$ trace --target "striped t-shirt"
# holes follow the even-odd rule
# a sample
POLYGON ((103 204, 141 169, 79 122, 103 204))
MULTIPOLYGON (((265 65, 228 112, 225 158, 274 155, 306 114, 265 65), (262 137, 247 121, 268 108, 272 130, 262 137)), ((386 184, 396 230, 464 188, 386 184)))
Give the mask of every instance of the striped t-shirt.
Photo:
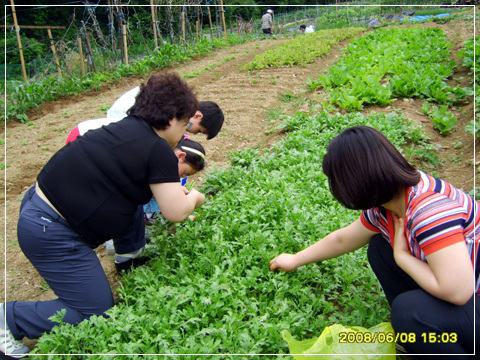
MULTIPOLYGON (((464 239, 468 249, 475 270, 476 292, 480 294, 479 271, 479 266, 476 262, 479 246, 480 224, 479 203, 464 192, 444 181, 430 176, 420 170, 421 180, 416 186, 408 187, 406 193, 405 235, 408 240, 410 252, 419 259, 426 262, 426 256, 459 241, 459 239, 464 239)), ((382 207, 376 207, 362 212, 361 219, 363 225, 371 231, 381 232, 384 238, 393 246, 391 239, 395 237, 392 212, 382 207)))

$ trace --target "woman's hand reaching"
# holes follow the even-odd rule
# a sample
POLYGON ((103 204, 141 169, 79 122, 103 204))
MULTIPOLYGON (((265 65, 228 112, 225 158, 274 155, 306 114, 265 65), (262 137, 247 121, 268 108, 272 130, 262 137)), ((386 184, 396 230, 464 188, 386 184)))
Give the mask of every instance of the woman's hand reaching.
POLYGON ((287 254, 281 254, 270 261, 270 270, 273 271, 277 270, 289 272, 294 270, 298 268, 298 266, 295 255, 287 254))

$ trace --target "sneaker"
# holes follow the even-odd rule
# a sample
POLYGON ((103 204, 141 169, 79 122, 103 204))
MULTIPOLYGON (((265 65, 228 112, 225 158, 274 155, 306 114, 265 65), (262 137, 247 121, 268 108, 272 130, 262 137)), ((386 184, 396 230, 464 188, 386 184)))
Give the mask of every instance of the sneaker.
POLYGON ((25 357, 28 352, 29 352, 29 348, 20 340, 16 340, 10 330, 6 321, 5 308, 5 303, 0 304, 2 317, 0 319, 0 351, 2 358, 9 359, 17 359, 25 357))
POLYGON ((116 270, 119 274, 123 271, 128 272, 133 269, 148 262, 151 259, 148 257, 142 257, 140 258, 136 258, 121 262, 115 262, 115 266, 116 270))
POLYGON ((160 211, 158 211, 153 213, 149 216, 145 216, 146 221, 145 225, 148 226, 153 226, 158 222, 163 226, 167 225, 166 224, 166 221, 160 211))
POLYGON ((118 273, 120 273, 123 269, 127 272, 132 269, 144 264, 151 258, 144 255, 145 247, 136 251, 128 253, 122 254, 115 254, 114 259, 115 266, 118 273))
POLYGON ((113 240, 109 240, 105 243, 107 254, 110 255, 114 255, 115 253, 114 245, 113 240))

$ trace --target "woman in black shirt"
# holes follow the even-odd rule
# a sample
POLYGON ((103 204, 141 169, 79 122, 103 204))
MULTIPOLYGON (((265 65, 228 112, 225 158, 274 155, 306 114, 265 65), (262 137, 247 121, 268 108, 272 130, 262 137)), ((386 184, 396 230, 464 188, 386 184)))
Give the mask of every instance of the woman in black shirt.
POLYGON ((9 302, 1 304, 6 323, 0 348, 3 353, 15 353, 17 358, 29 351, 20 340, 24 337, 34 339, 51 330, 54 325, 48 318, 63 309, 67 310, 63 322, 76 324, 92 315, 101 315, 114 304, 110 286, 96 254, 93 249, 108 240, 124 233, 132 224, 139 206, 147 203, 154 196, 164 217, 173 222, 182 221, 205 201, 204 195, 194 189, 186 194, 179 180, 177 159, 172 148, 182 137, 189 119, 194 115, 198 107, 198 102, 188 85, 175 74, 153 75, 141 88, 135 103, 123 120, 89 132, 61 149, 53 156, 38 175, 36 185, 29 190, 22 204, 18 225, 18 239, 22 250, 58 297, 54 300, 39 302, 9 302))

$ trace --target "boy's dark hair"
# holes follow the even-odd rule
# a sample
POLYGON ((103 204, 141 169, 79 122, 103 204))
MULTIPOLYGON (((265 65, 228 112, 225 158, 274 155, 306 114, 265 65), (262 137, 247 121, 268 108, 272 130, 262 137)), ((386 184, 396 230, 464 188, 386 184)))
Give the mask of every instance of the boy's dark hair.
POLYGON ((205 155, 205 151, 202 145, 199 143, 190 139, 182 138, 175 147, 176 148, 186 153, 185 161, 197 171, 203 170, 205 166, 205 159, 201 156, 190 150, 188 148, 196 150, 200 152, 205 155))
POLYGON ((176 117, 178 121, 183 120, 187 121, 195 114, 198 107, 198 101, 189 86, 175 74, 157 74, 150 77, 148 81, 140 86, 140 91, 136 97, 134 105, 129 109, 128 114, 140 117, 150 125, 158 130, 165 130, 170 120, 176 117))
POLYGON ((414 186, 420 181, 420 175, 413 166, 409 164, 395 147, 379 130, 366 126, 357 126, 346 129, 331 141, 327 148, 327 153, 323 160, 323 171, 329 179, 330 190, 336 199, 346 207, 352 209, 360 209, 364 210, 380 206, 393 199, 403 186, 414 186))
POLYGON ((306 29, 306 25, 303 24, 299 26, 299 29, 306 29))
POLYGON ((200 101, 198 109, 202 114, 203 116, 202 120, 200 121, 200 125, 206 128, 208 134, 207 141, 215 137, 221 129, 224 121, 224 114, 220 108, 215 102, 211 101, 200 101))

